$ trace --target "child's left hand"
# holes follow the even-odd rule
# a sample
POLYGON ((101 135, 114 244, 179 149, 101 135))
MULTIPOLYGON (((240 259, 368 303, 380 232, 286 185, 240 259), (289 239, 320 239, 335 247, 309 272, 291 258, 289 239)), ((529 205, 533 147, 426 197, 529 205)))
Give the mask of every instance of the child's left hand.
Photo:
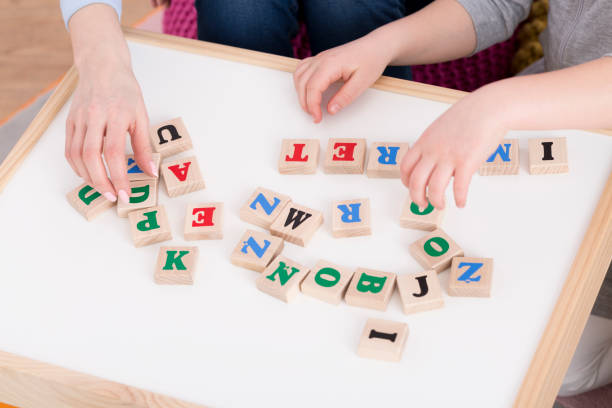
POLYGON ((507 131, 502 111, 505 107, 500 106, 501 97, 497 91, 499 82, 480 89, 458 101, 430 125, 405 155, 401 164, 402 183, 409 188, 411 199, 421 207, 427 207, 427 198, 435 208, 442 209, 445 205, 444 194, 451 177, 454 176, 454 193, 456 206, 465 207, 469 184, 473 175, 494 150, 507 131))

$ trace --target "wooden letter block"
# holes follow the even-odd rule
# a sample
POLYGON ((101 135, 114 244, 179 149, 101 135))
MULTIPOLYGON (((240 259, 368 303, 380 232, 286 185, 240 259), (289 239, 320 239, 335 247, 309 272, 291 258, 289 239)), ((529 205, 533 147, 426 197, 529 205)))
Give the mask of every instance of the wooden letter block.
POLYGON ((366 143, 365 139, 337 138, 330 138, 327 147, 324 163, 324 172, 328 174, 362 174, 364 170, 365 157, 366 151, 366 143))
POLYGON ((256 287, 261 291, 288 303, 292 302, 299 293, 300 284, 308 273, 309 269, 283 256, 277 256, 270 264, 260 276, 256 279, 256 287))
POLYGON ((419 230, 432 231, 440 227, 441 224, 444 217, 444 210, 437 210, 432 204, 428 202, 428 206, 424 208, 420 208, 417 204, 413 202, 409 196, 408 196, 404 204, 400 218, 400 226, 404 228, 417 229, 419 230))
POLYGON ((493 259, 489 258, 455 257, 452 261, 451 273, 449 279, 448 294, 452 296, 477 297, 490 297, 493 267, 493 259))
POLYGON ((386 310, 395 286, 396 278, 396 274, 362 268, 358 268, 353 275, 345 296, 346 303, 350 305, 384 311, 386 310))
POLYGON ((182 118, 178 117, 156 125, 150 128, 150 136, 155 152, 160 153, 162 158, 164 158, 192 148, 193 147, 191 138, 183 122, 182 118))
POLYGON ((161 246, 159 252, 154 279, 155 283, 160 284, 177 284, 192 285, 198 256, 198 248, 189 246, 165 247, 161 246))
POLYGON ((452 258, 463 255, 463 251, 445 232, 440 229, 436 229, 425 237, 418 240, 411 244, 409 249, 411 254, 426 270, 435 269, 438 273, 450 267, 452 258))
POLYGON ((366 170, 367 177, 374 178, 400 178, 400 165, 403 157, 409 148, 409 143, 403 143, 379 142, 375 142, 371 144, 366 170))
POLYGON ((158 186, 157 179, 145 180, 131 181, 130 184, 131 195, 129 199, 129 203, 124 203, 119 199, 117 203, 117 208, 118 216, 125 218, 129 212, 137 210, 157 206, 157 190, 158 186))
POLYGON ((557 138, 532 138, 528 140, 529 156, 529 170, 530 174, 544 174, 565 173, 569 172, 568 156, 567 149, 567 140, 564 136, 557 138))
POLYGON ((519 143, 518 139, 504 139, 484 163, 479 167, 479 174, 483 176, 492 175, 511 175, 519 173, 519 143))
MULTIPOLYGON (((156 177, 148 175, 144 170, 139 167, 134 158, 134 155, 126 155, 126 163, 128 180, 149 180, 156 179, 156 177)), ((159 172, 161 157, 160 153, 152 153, 152 158, 155 169, 159 172)))
POLYGON ((272 223, 280 214, 287 204, 292 201, 290 197, 264 188, 259 187, 254 192, 249 199, 240 210, 240 219, 244 221, 269 230, 272 223))
POLYGON ((154 207, 133 211, 128 214, 131 232, 135 247, 139 247, 173 239, 166 211, 164 205, 154 207))
POLYGON ((408 325, 404 323, 380 319, 371 319, 367 319, 359 344, 357 352, 358 356, 362 357, 394 362, 400 362, 402 355, 408 335, 408 325))
POLYGON ((435 270, 431 270, 420 273, 412 274, 401 274, 397 276, 397 285, 404 313, 409 314, 443 307, 444 303, 441 289, 439 279, 435 270))
POLYGON ((243 235, 232 253, 230 259, 232 264, 259 272, 263 272, 270 263, 283 249, 283 240, 267 233, 251 230, 247 230, 243 235))
POLYGON ((315 266, 301 284, 301 289, 303 293, 335 305, 339 304, 343 298, 354 272, 346 268, 338 266, 328 261, 321 260, 315 266))
POLYGON ((289 203, 282 211, 270 227, 272 235, 278 236, 289 242, 302 246, 306 246, 316 231, 323 222, 323 216, 321 212, 304 206, 298 205, 294 203, 289 203))
POLYGON ((169 197, 174 197, 204 189, 205 185, 197 159, 195 156, 185 158, 162 162, 161 170, 161 174, 164 180, 169 197))
POLYGON ((281 149, 278 165, 279 172, 282 174, 314 174, 317 170, 320 146, 318 139, 283 139, 281 149))
POLYGON ((66 197, 71 206, 81 214, 86 220, 90 221, 92 220, 103 212, 115 205, 115 203, 108 200, 100 193, 95 190, 92 186, 84 183, 75 189, 67 193, 66 197))
POLYGON ((370 202, 368 198, 335 202, 332 206, 332 212, 333 216, 332 223, 332 235, 337 238, 344 237, 351 237, 367 235, 371 235, 370 202))
POLYGON ((223 238, 223 203, 215 202, 216 203, 194 204, 188 205, 186 211, 184 231, 184 236, 185 240, 210 240, 223 238))

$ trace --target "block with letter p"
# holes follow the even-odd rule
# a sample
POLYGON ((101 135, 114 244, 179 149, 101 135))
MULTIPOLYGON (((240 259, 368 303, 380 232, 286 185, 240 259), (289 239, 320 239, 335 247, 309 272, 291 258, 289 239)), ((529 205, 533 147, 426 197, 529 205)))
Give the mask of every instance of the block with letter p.
POLYGON ((170 226, 164 205, 133 211, 128 214, 128 217, 130 225, 131 233, 135 247, 140 247, 172 239, 170 226))

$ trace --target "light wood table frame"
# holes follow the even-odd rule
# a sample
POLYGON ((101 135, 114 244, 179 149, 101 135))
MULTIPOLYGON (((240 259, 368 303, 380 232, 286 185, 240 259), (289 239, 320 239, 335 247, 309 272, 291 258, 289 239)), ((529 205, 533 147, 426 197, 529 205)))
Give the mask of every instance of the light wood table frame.
MULTIPOLYGON (((612 173, 608 179, 549 321, 513 405, 520 408, 552 406, 612 257, 612 173)), ((21 407, 126 407, 175 408, 200 406, 47 364, 0 351, 0 401, 21 407)), ((190 53, 198 54, 290 72, 294 70, 298 62, 294 59, 210 43, 124 28, 125 35, 128 40, 190 53)), ((0 193, 75 89, 78 79, 76 69, 72 66, 0 167, 0 193)), ((464 96, 464 92, 382 76, 372 87, 378 89, 452 104, 464 96)), ((598 132, 612 134, 610 131, 600 130, 598 132)))

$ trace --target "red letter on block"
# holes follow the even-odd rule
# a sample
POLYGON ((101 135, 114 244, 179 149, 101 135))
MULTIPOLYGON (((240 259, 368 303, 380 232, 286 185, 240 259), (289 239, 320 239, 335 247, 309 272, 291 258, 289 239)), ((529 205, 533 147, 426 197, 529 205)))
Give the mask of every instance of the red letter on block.
POLYGON ((332 160, 335 161, 354 161, 354 150, 357 143, 350 143, 338 142, 334 144, 334 152, 337 148, 337 153, 334 153, 332 160))
POLYGON ((294 161, 304 162, 308 160, 308 154, 304 157, 302 157, 303 148, 305 147, 305 144, 297 144, 297 143, 293 145, 294 147, 294 153, 292 157, 286 154, 285 161, 291 161, 296 162, 294 161))
POLYGON ((210 207, 206 208, 193 208, 193 215, 195 216, 195 220, 192 223, 192 227, 213 226, 213 214, 216 207, 210 207))
POLYGON ((180 165, 176 165, 170 166, 167 168, 176 176, 179 181, 185 181, 187 176, 188 170, 191 163, 192 162, 185 162, 184 164, 183 162, 183 167, 180 167, 180 165))

